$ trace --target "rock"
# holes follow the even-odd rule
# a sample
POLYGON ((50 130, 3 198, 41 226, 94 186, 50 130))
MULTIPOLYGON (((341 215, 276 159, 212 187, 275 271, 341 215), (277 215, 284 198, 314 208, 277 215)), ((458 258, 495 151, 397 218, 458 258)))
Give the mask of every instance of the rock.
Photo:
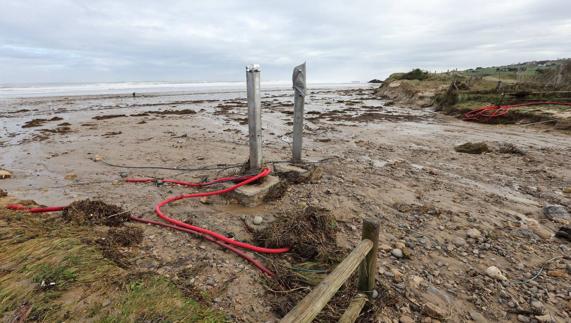
POLYGON ((96 161, 100 161, 104 159, 102 156, 98 155, 96 155, 94 159, 96 161))
POLYGON ((501 270, 494 266, 491 266, 486 269, 486 273, 489 277, 494 278, 500 280, 507 280, 507 279, 501 271, 501 270))
POLYGON ((263 220, 264 219, 260 216, 255 216, 253 220, 253 222, 255 225, 259 225, 262 224, 263 220))
POLYGON ((547 240, 551 239, 554 235, 554 233, 540 224, 539 223, 539 222, 533 219, 527 219, 526 222, 527 225, 530 230, 542 239, 547 240))
POLYGON ((470 311, 469 313, 472 320, 479 323, 487 323, 488 321, 481 313, 474 311, 470 311))
POLYGON ((571 221, 571 216, 568 212, 564 206, 555 204, 553 205, 546 205, 543 209, 543 213, 548 219, 558 223, 567 224, 571 221))
POLYGON ((382 83, 384 82, 378 79, 373 79, 367 82, 370 83, 382 83))
POLYGON ((393 280, 398 283, 402 282, 402 273, 397 269, 395 268, 391 270, 391 272, 393 276, 393 280))
POLYGON ((567 187, 563 189, 563 193, 567 194, 571 194, 571 186, 569 187, 567 187))
POLYGON ((529 317, 528 317, 524 315, 520 314, 517 316, 517 320, 520 322, 524 322, 526 323, 531 321, 529 317))
POLYGON ((409 316, 405 315, 401 315, 399 319, 399 322, 402 323, 415 323, 414 319, 413 319, 409 316))
POLYGON ((380 250, 387 252, 392 250, 392 247, 390 245, 386 244, 380 244, 379 247, 380 250))
POLYGON ((547 275, 553 277, 565 277, 567 276, 566 271, 565 269, 554 269, 556 270, 551 270, 547 271, 547 275))
POLYGON ((467 245, 466 244, 466 243, 465 239, 464 239, 460 237, 455 237, 454 239, 453 237, 452 243, 457 246, 459 247, 467 245))
POLYGON ((8 195, 7 191, 5 191, 2 189, 0 189, 0 197, 4 197, 8 195))
POLYGON ((472 154, 481 154, 485 152, 489 152, 490 150, 488 146, 485 142, 481 142, 475 143, 468 142, 463 144, 453 147, 456 152, 472 154))
POLYGON ((402 258, 404 255, 402 250, 397 248, 396 248, 392 250, 391 253, 394 257, 398 258, 402 258))
POLYGON ((431 303, 428 303, 424 304, 422 309, 423 313, 433 318, 440 319, 446 317, 448 313, 446 309, 440 307, 440 306, 431 303))
POLYGON ((531 302, 531 307, 536 310, 542 311, 544 307, 543 303, 539 301, 536 300, 531 302))
POLYGON ((476 239, 480 237, 481 235, 480 231, 474 228, 473 228, 466 230, 466 234, 468 237, 476 239))
POLYGON ((13 177, 11 176, 13 175, 9 172, 5 170, 0 169, 0 179, 5 179, 13 177))

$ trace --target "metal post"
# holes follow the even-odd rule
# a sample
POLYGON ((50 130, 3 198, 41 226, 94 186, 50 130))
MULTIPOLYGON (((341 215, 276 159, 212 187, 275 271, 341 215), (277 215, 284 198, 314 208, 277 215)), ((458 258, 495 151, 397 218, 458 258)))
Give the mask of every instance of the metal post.
POLYGON ((294 106, 293 129, 293 143, 292 147, 293 153, 293 162, 298 163, 302 161, 302 145, 303 127, 304 105, 304 99, 306 92, 306 64, 304 63, 294 68, 292 79, 294 92, 294 106))
POLYGON ((246 66, 247 86, 248 116, 249 132, 249 141, 250 153, 249 157, 250 169, 257 170, 261 168, 262 164, 262 138, 261 107, 260 82, 260 66, 256 64, 246 66))

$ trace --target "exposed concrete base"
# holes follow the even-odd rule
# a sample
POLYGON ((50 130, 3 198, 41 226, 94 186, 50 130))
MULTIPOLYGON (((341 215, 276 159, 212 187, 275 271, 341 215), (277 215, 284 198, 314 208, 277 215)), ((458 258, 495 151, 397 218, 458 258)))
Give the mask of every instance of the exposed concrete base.
POLYGON ((322 176, 322 170, 320 167, 312 165, 300 165, 300 166, 289 164, 276 164, 274 167, 274 172, 280 177, 285 179, 289 182, 294 184, 305 183, 318 183, 322 176))
POLYGON ((245 185, 240 187, 228 194, 228 198, 229 197, 238 201, 242 205, 251 207, 259 205, 263 202, 265 197, 271 193, 273 189, 277 188, 280 183, 280 178, 270 175, 265 177, 261 183, 257 184, 249 185, 245 185))

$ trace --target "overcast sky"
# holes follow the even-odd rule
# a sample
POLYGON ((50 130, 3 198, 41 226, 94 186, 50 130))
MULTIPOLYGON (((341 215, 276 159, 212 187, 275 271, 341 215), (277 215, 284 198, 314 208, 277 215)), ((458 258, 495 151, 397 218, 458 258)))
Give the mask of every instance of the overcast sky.
POLYGON ((262 80, 288 80, 294 65, 307 60, 309 80, 333 82, 385 78, 389 73, 418 67, 429 70, 497 65, 522 61, 571 57, 571 0, 522 0, 460 1, 456 0, 316 1, 241 1, 75 0, 0 0, 0 83, 143 81, 244 80, 244 65, 251 63, 262 64, 262 80))

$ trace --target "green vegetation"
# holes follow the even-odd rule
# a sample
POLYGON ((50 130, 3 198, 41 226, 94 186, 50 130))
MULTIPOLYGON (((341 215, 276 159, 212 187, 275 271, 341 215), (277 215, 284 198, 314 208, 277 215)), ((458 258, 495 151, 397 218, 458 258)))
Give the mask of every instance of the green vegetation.
MULTIPOLYGON (((405 104, 411 104, 419 106, 434 106, 438 111, 459 116, 471 110, 490 105, 515 104, 533 101, 558 101, 571 102, 571 59, 566 59, 551 61, 538 61, 491 67, 481 67, 460 71, 456 70, 439 73, 430 73, 415 69, 407 73, 396 73, 387 78, 377 93, 385 98, 405 104)), ((546 105, 511 110, 504 118, 500 118, 494 122, 512 123, 525 119, 530 122, 554 120, 568 121, 570 117, 569 107, 546 105)))
POLYGON ((24 321, 37 321, 54 322, 70 320, 81 321, 88 319, 98 322, 123 322, 127 321, 164 322, 222 322, 226 320, 223 314, 212 310, 188 297, 169 279, 152 273, 134 276, 104 257, 98 247, 89 242, 97 240, 96 231, 65 223, 58 217, 31 215, 8 211, 0 207, 0 290, 0 318, 5 321, 25 317, 24 321))
POLYGON ((416 68, 411 71, 407 73, 402 74, 399 78, 403 80, 424 80, 428 78, 429 73, 418 68, 416 68))

